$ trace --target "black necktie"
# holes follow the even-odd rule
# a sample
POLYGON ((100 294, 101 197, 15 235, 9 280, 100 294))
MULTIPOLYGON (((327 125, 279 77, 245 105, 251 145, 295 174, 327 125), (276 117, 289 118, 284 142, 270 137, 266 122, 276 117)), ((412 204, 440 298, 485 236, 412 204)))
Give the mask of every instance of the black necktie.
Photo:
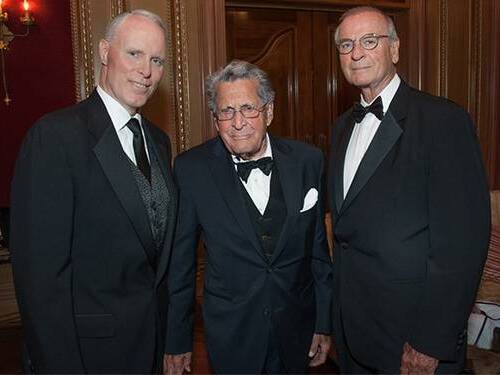
POLYGON ((253 169, 258 168, 266 175, 268 176, 272 170, 273 164, 273 159, 270 157, 266 157, 259 159, 246 162, 236 163, 238 176, 246 183, 250 174, 253 169))
POLYGON ((150 183, 150 165, 146 153, 144 141, 139 121, 135 118, 131 118, 126 125, 133 133, 133 145, 136 162, 137 166, 139 169, 150 183))
POLYGON ((360 103, 356 103, 353 108, 352 114, 354 119, 356 123, 361 123, 367 113, 371 112, 381 121, 384 115, 383 110, 383 105, 382 100, 379 95, 371 105, 367 107, 363 107, 360 103))

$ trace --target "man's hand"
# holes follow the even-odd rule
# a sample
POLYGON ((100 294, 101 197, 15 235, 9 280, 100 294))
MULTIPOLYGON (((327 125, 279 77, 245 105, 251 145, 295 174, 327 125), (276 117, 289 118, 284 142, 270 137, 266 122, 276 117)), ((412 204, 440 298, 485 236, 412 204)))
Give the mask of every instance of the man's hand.
POLYGON ((314 333, 308 356, 311 360, 308 366, 313 367, 318 366, 325 363, 327 356, 331 346, 331 339, 329 335, 315 334, 314 333))
POLYGON ((407 343, 405 343, 403 348, 403 352, 401 360, 401 375, 413 375, 415 374, 422 375, 434 374, 440 360, 426 355, 417 351, 413 348, 407 343))
POLYGON ((186 353, 178 354, 174 355, 170 354, 165 354, 163 361, 163 375, 181 375, 185 372, 191 372, 191 362, 192 352, 188 352, 186 353))

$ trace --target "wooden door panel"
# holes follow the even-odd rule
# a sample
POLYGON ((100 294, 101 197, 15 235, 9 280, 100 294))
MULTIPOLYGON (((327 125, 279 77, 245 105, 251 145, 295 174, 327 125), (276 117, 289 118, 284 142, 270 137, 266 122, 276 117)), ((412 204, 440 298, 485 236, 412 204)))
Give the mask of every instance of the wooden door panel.
POLYGON ((227 52, 228 60, 237 59, 246 60, 255 64, 268 73, 276 92, 274 119, 270 129, 273 134, 284 137, 312 141, 312 107, 313 99, 312 94, 311 57, 311 12, 300 12, 292 10, 268 10, 249 8, 227 8, 226 10, 226 28, 227 52))

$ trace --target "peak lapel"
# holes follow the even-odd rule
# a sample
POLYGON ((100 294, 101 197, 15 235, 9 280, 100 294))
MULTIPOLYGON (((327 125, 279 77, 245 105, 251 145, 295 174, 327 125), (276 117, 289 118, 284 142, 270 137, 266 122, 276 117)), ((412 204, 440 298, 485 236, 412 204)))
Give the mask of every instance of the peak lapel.
POLYGON ((96 137, 97 141, 93 150, 101 166, 113 189, 129 218, 135 231, 143 246, 148 260, 153 268, 155 268, 151 255, 147 251, 153 248, 153 240, 146 209, 137 187, 137 184, 133 177, 127 160, 113 125, 104 105, 95 91, 89 99, 91 103, 88 109, 89 117, 89 131, 96 137))
POLYGON ((359 166, 341 209, 341 211, 346 210, 366 184, 371 177, 376 171, 378 167, 397 141, 403 132, 404 119, 406 116, 408 105, 408 93, 409 87, 402 81, 380 125, 359 166))

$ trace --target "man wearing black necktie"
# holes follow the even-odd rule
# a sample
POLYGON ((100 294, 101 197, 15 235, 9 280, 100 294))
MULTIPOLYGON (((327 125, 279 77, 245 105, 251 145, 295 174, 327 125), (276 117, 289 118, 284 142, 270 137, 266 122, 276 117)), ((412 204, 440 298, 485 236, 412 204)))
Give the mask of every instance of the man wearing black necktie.
POLYGON ((423 93, 408 86, 395 71, 399 56, 399 41, 392 19, 373 7, 360 7, 349 10, 341 18, 334 36, 346 80, 361 90, 361 102, 340 116, 332 130, 332 150, 329 167, 330 201, 334 233, 334 334, 342 373, 381 373, 428 374, 436 372, 460 373, 463 369, 467 341, 465 331, 485 259, 488 244, 490 219, 488 187, 473 124, 466 111, 450 101, 423 93))
POLYGON ((303 143, 274 137, 266 132, 273 118, 274 93, 266 73, 250 63, 234 60, 209 78, 207 93, 209 104, 219 136, 180 155, 176 160, 174 170, 180 193, 178 221, 169 275, 169 296, 166 367, 169 374, 179 374, 189 369, 192 349, 193 309, 195 281, 195 260, 198 237, 201 231, 205 247, 205 255, 203 309, 205 338, 211 364, 216 373, 304 373, 308 367, 325 362, 330 345, 331 266, 325 235, 322 174, 324 163, 323 156, 319 150, 303 143))
POLYGON ((165 50, 165 25, 157 15, 143 10, 136 10, 119 15, 112 21, 99 45, 101 68, 99 85, 89 97, 77 105, 46 115, 33 126, 26 137, 18 158, 12 190, 12 206, 11 243, 14 277, 26 344, 26 370, 44 373, 147 373, 160 371, 163 360, 166 317, 166 273, 176 215, 177 195, 170 169, 171 155, 169 138, 140 114, 140 109, 155 91, 164 72, 165 50))

